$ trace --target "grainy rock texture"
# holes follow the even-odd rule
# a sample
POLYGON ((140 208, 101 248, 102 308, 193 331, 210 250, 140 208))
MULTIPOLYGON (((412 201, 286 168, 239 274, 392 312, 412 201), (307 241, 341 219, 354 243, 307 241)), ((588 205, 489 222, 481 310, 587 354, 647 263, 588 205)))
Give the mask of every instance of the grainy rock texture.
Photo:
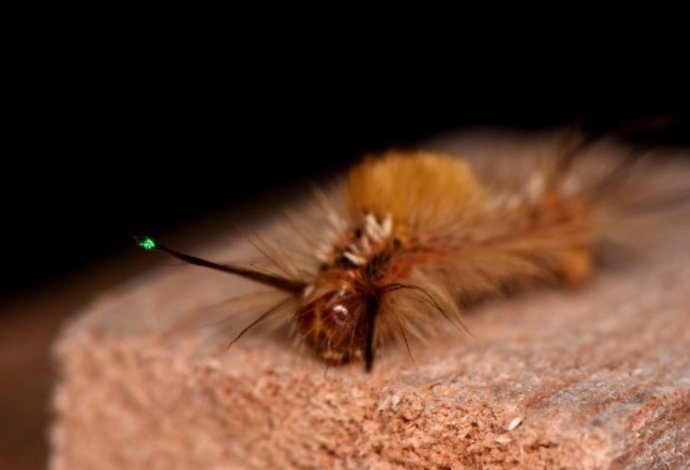
MULTIPOLYGON (((425 346, 414 345, 415 362, 400 350, 383 351, 371 375, 356 367, 328 368, 270 335, 259 333, 240 341, 227 351, 217 340, 218 330, 193 327, 181 328, 170 338, 159 333, 184 314, 222 301, 247 285, 230 277, 192 267, 167 266, 97 301, 66 328, 55 349, 62 377, 54 395, 55 423, 52 432, 52 468, 56 470, 105 469, 246 468, 634 468, 690 468, 690 222, 687 211, 676 211, 672 230, 655 229, 637 249, 625 252, 609 268, 598 271, 590 283, 577 291, 538 289, 513 298, 487 302, 468 313, 465 322, 475 338, 459 332, 425 346)), ((194 252, 218 259, 236 259, 239 249, 214 247, 194 252)))

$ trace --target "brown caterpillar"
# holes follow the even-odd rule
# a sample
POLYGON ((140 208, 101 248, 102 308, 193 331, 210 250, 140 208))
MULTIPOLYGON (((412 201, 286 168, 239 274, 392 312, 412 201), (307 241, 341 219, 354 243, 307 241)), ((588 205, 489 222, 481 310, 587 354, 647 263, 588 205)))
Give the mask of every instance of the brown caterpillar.
MULTIPOLYGON (((461 307, 483 298, 539 284, 580 285, 591 275, 596 248, 612 225, 610 215, 624 214, 650 200, 636 183, 621 176, 631 165, 626 159, 598 169, 578 170, 576 157, 586 146, 584 141, 548 158, 530 162, 524 172, 511 171, 515 163, 501 161, 485 166, 479 177, 470 161, 430 152, 390 152, 378 157, 370 157, 352 168, 345 179, 332 193, 317 193, 315 209, 290 242, 299 246, 281 253, 287 260, 283 275, 229 264, 218 264, 177 252, 146 237, 137 239, 144 249, 160 249, 184 261, 242 276, 285 293, 284 301, 257 317, 238 337, 259 322, 280 315, 293 324, 302 342, 317 356, 330 365, 362 361, 367 371, 371 370, 377 348, 392 339, 408 346, 408 336, 428 338, 444 327, 441 319, 461 326, 461 307)), ((669 192, 674 200, 679 192, 669 192)))

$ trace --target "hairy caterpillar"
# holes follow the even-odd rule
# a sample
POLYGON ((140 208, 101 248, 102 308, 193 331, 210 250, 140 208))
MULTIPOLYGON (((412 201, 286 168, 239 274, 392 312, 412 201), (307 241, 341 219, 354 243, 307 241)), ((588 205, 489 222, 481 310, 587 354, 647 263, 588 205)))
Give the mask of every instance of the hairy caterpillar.
POLYGON ((533 159, 519 167, 514 161, 473 162, 433 152, 392 152, 368 158, 350 170, 346 178, 333 191, 316 193, 314 206, 292 237, 279 243, 296 245, 280 253, 285 262, 276 262, 279 273, 231 264, 218 264, 176 251, 147 237, 138 237, 141 248, 161 250, 186 262, 245 277, 285 294, 279 303, 261 314, 237 336, 260 322, 277 317, 292 324, 303 344, 327 364, 363 363, 368 372, 372 367, 377 349, 390 339, 408 346, 408 337, 428 338, 444 328, 444 320, 462 327, 461 312, 464 306, 490 296, 540 284, 580 285, 593 271, 595 251, 619 218, 651 202, 665 204, 683 194, 681 190, 646 191, 641 180, 627 177, 630 161, 623 159, 596 165, 582 165, 577 157, 592 142, 582 140, 543 159, 533 159))

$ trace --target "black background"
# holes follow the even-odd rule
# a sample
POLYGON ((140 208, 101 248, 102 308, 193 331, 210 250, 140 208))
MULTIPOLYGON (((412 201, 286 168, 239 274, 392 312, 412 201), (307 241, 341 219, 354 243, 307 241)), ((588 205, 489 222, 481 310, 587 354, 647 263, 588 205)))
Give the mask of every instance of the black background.
POLYGON ((248 73, 246 67, 216 73, 215 69, 192 70, 193 65, 169 62, 161 69, 144 55, 126 66, 112 66, 104 61, 80 63, 49 62, 31 72, 16 93, 2 167, 2 226, 0 244, 4 248, 1 296, 21 292, 57 278, 94 259, 132 245, 131 236, 137 233, 157 233, 192 221, 205 214, 249 200, 271 188, 295 181, 315 181, 357 160, 363 153, 412 144, 437 132, 485 125, 534 130, 583 122, 586 131, 606 131, 628 121, 660 115, 674 115, 673 123, 648 135, 636 136, 658 144, 689 145, 688 115, 676 100, 635 99, 624 104, 603 100, 594 92, 585 101, 568 93, 568 87, 550 89, 506 87, 499 82, 461 81, 437 87, 435 81, 398 80, 371 69, 354 83, 346 78, 335 80, 279 67, 248 73))

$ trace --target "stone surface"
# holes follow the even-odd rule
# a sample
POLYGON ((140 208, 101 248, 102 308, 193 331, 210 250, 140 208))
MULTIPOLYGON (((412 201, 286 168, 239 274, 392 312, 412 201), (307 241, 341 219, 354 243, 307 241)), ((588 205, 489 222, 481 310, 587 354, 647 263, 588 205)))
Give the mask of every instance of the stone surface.
MULTIPOLYGON (((413 344, 414 362, 401 350, 384 350, 370 375, 359 367, 329 368, 296 350, 278 334, 255 333, 225 351, 226 333, 216 328, 178 327, 174 335, 162 334, 186 314, 223 301, 250 286, 227 276, 193 267, 167 266, 141 277, 97 300, 65 329, 55 349, 62 379, 54 392, 55 421, 52 432, 52 466, 53 470, 189 468, 690 468, 690 220, 687 211, 675 211, 672 230, 660 228, 651 232, 644 242, 596 274, 589 284, 578 290, 537 289, 515 297, 491 301, 470 310, 464 320, 475 338, 459 332, 425 346, 413 344)), ((236 259, 242 252, 241 244, 226 246, 217 244, 193 251, 217 259, 236 259)))

